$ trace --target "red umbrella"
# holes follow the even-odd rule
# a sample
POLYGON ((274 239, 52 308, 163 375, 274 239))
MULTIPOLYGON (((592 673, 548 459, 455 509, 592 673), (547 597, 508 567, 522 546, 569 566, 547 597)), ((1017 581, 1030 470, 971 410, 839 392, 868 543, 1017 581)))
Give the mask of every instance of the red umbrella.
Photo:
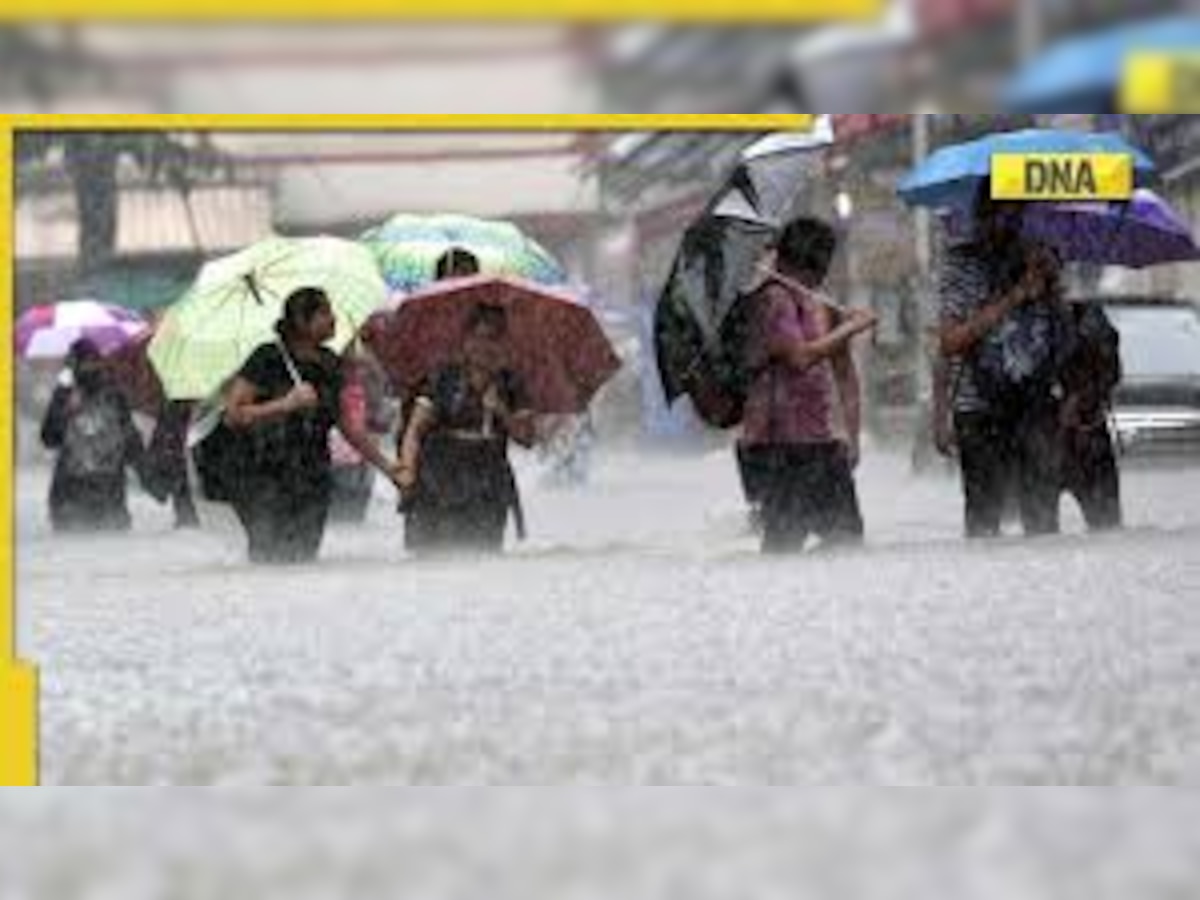
POLYGON ((112 380, 122 392, 134 410, 155 418, 160 414, 165 398, 162 385, 148 358, 147 352, 154 330, 150 329, 105 358, 105 365, 112 380))
POLYGON ((422 292, 409 296, 394 312, 378 316, 364 337, 400 391, 409 396, 440 368, 458 361, 469 315, 481 305, 502 307, 507 313, 507 338, 512 368, 524 381, 533 411, 545 414, 571 414, 583 412, 601 386, 620 368, 620 360, 591 311, 562 292, 517 279, 482 276, 436 283, 422 292))

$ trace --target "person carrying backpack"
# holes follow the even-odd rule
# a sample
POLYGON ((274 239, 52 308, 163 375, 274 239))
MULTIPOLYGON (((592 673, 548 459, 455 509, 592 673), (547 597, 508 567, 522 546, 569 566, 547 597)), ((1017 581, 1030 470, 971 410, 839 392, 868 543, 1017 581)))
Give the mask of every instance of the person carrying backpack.
POLYGON ((752 374, 744 405, 739 460, 748 494, 760 504, 764 553, 801 551, 810 536, 816 535, 824 542, 861 543, 864 529, 854 479, 859 453, 860 401, 850 342, 875 327, 878 318, 868 310, 849 310, 837 323, 826 301, 817 294, 828 274, 838 244, 834 229, 817 219, 799 218, 785 227, 776 246, 777 269, 746 301, 749 315, 746 370, 752 374), (839 429, 835 391, 839 394, 846 427, 839 429))
POLYGON ((986 185, 977 204, 974 239, 949 249, 939 283, 941 353, 951 364, 954 421, 965 496, 966 533, 971 539, 999 536, 1007 497, 1014 478, 1025 535, 1055 534, 1060 530, 1061 461, 1060 408, 1064 395, 1062 373, 1071 349, 1071 326, 1061 287, 1061 266, 1048 249, 1022 239, 1020 204, 992 202, 986 185))
POLYGON ((50 523, 56 532, 98 531, 128 531, 133 521, 128 508, 126 470, 129 466, 144 477, 145 450, 125 397, 104 375, 100 351, 92 341, 81 339, 73 344, 42 423, 41 440, 47 449, 58 451, 49 496, 50 523))
POLYGON ((1066 399, 1063 405, 1062 428, 1064 463, 1063 488, 1077 500, 1090 531, 1118 530, 1123 524, 1120 477, 1109 419, 1113 394, 1123 377, 1119 333, 1098 302, 1072 303, 1076 341, 1064 371, 1066 399))

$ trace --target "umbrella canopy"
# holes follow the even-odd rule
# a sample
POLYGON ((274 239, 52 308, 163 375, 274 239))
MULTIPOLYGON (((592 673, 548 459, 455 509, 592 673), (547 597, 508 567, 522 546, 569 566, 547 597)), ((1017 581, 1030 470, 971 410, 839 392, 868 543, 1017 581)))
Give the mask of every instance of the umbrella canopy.
POLYGON ((737 380, 743 361, 730 332, 742 333, 730 324, 742 321, 736 314, 741 299, 758 278, 758 263, 777 235, 777 229, 756 222, 712 215, 697 221, 686 233, 675 267, 658 304, 654 322, 654 340, 660 379, 669 405, 714 378, 722 384, 737 380))
POLYGON ((1145 186, 1154 175, 1155 165, 1147 155, 1120 135, 1050 130, 1031 129, 990 135, 978 140, 940 149, 902 180, 898 192, 909 205, 942 208, 972 209, 980 191, 991 175, 993 157, 997 154, 1052 153, 1087 153, 1130 154, 1134 159, 1135 180, 1139 186, 1145 186))
POLYGON ((744 219, 710 215, 697 220, 686 232, 672 273, 659 304, 684 312, 697 326, 707 344, 717 341, 725 321, 741 296, 755 282, 758 264, 778 233, 778 229, 762 223, 744 219))
POLYGON ((527 388, 533 411, 544 414, 574 414, 583 412, 601 386, 618 371, 621 362, 591 311, 566 295, 523 280, 482 276, 440 282, 412 297, 392 313, 374 320, 366 341, 401 393, 411 397, 432 374, 459 359, 468 318, 479 305, 502 307, 507 313, 507 336, 511 364, 527 388))
POLYGON ((814 176, 821 157, 813 151, 832 144, 833 134, 828 117, 821 117, 813 132, 769 135, 743 151, 741 162, 722 191, 710 203, 705 213, 686 230, 675 262, 655 312, 654 334, 659 371, 668 404, 690 391, 703 377, 715 374, 721 382, 735 377, 741 362, 737 350, 724 345, 740 299, 761 279, 758 264, 797 204, 798 186, 814 176))
POLYGON ((1200 51, 1200 18, 1190 16, 1169 18, 1129 25, 1062 42, 1037 58, 1019 72, 1003 92, 1003 103, 1010 111, 1034 113, 1071 112, 1082 113, 1102 113, 1115 111, 1127 60, 1131 55, 1142 52, 1200 51))
POLYGON ((330 347, 339 353, 354 339, 369 316, 386 302, 386 288, 369 251, 355 242, 326 237, 292 239, 273 238, 205 265, 189 292, 165 314, 150 345, 148 354, 170 400, 203 400, 215 394, 258 346, 275 338, 274 328, 289 294, 306 287, 321 288, 329 296, 338 328, 330 347))
POLYGON ((737 217, 780 226, 787 219, 797 200, 797 185, 814 176, 822 159, 814 151, 833 145, 834 139, 831 116, 820 116, 811 132, 784 132, 767 135, 742 152, 739 164, 727 186, 727 195, 741 195, 753 209, 752 216, 737 212, 737 217))
POLYGON ((364 234, 360 240, 372 251, 390 290, 410 293, 428 285, 436 279, 436 263, 450 249, 458 247, 469 251, 480 260, 482 274, 517 277, 545 285, 561 285, 567 282, 566 272, 552 255, 512 223, 457 215, 420 216, 400 214, 364 234))
POLYGON ((709 204, 705 213, 688 227, 660 303, 669 315, 675 310, 691 319, 707 344, 717 340, 724 322, 740 296, 756 279, 758 263, 795 207, 798 197, 797 186, 813 175, 821 160, 813 151, 832 144, 832 129, 827 116, 822 116, 813 132, 781 133, 766 136, 742 152, 741 161, 724 188, 709 204))
MULTIPOLYGON (((1063 261, 1122 266, 1137 269, 1163 264, 1200 260, 1200 252, 1187 222, 1158 195, 1146 188, 1137 191, 1130 203, 1049 203, 1029 204, 1024 212, 1022 227, 1024 234, 1053 248, 1063 261)), ((946 216, 949 231, 953 237, 969 237, 970 225, 964 214, 946 216)))
POLYGON ((20 316, 15 325, 15 343, 18 356, 26 360, 64 360, 72 344, 84 337, 96 344, 102 354, 111 354, 149 329, 147 321, 138 314, 120 307, 93 300, 81 300, 33 307, 20 316))

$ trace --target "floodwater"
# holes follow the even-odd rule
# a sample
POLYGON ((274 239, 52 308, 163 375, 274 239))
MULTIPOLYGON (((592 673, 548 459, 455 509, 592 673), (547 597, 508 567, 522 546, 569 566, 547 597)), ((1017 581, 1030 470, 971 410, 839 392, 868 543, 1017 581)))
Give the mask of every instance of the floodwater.
POLYGON ((1200 775, 1200 469, 1135 469, 1126 478, 1131 529, 1124 535, 1087 539, 1072 508, 1063 538, 972 547, 960 540, 959 501, 954 478, 912 479, 900 458, 872 454, 860 477, 871 542, 866 550, 785 560, 762 560, 745 522, 731 458, 723 453, 702 456, 603 456, 584 490, 543 488, 532 463, 521 467, 532 539, 503 560, 418 563, 405 559, 389 487, 381 487, 367 526, 331 532, 320 564, 286 571, 251 569, 227 509, 208 506, 204 533, 174 533, 168 510, 138 497, 135 533, 120 538, 54 539, 45 525, 46 469, 20 471, 18 588, 22 650, 43 669, 43 782, 50 785, 1066 785, 1197 785, 1200 775))

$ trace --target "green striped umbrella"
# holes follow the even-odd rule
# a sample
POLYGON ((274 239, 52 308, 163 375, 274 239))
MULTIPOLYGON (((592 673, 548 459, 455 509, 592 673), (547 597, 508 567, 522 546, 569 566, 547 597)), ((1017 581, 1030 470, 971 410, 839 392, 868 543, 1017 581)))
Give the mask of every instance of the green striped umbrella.
POLYGON ((370 252, 357 243, 328 237, 292 239, 272 238, 205 265, 189 291, 166 312, 150 345, 148 355, 170 400, 202 400, 212 397, 259 345, 275 339, 274 325, 280 318, 285 300, 295 290, 306 287, 322 288, 330 298, 338 328, 330 347, 339 353, 354 339, 369 316, 384 304, 388 292, 370 252))

